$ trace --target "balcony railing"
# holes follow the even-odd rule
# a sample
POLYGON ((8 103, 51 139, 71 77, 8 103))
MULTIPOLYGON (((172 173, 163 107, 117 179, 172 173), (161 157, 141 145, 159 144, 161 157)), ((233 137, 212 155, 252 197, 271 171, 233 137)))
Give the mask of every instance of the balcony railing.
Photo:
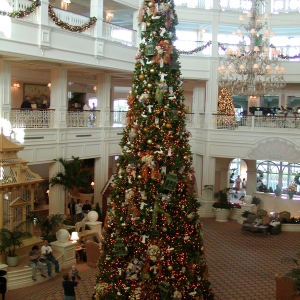
POLYGON ((128 46, 134 46, 136 45, 137 35, 137 31, 133 30, 112 24, 111 23, 103 22, 103 26, 102 35, 103 38, 108 40, 121 43, 128 46))
POLYGON ((111 111, 110 118, 112 127, 125 127, 126 125, 126 119, 127 111, 111 111))
POLYGON ((214 127, 218 129, 236 130, 249 131, 272 131, 279 132, 290 131, 295 131, 299 132, 300 126, 300 117, 294 116, 280 116, 276 115, 272 116, 241 116, 219 115, 214 115, 211 121, 214 123, 214 127))
POLYGON ((36 109, 32 110, 24 109, 16 109, 12 108, 10 112, 10 120, 12 128, 51 128, 53 127, 54 113, 55 109, 36 109))
POLYGON ((87 110, 82 111, 72 110, 68 110, 67 115, 67 127, 98 127, 99 122, 100 118, 100 110, 91 110, 93 111, 87 110))

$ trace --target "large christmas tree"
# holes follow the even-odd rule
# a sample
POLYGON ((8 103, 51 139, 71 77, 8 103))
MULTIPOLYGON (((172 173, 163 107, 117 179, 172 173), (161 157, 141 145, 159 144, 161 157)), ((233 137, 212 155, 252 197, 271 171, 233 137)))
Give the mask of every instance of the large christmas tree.
POLYGON ((115 177, 109 212, 105 221, 102 245, 102 254, 99 261, 99 274, 95 287, 94 299, 154 299, 158 300, 169 299, 214 299, 207 276, 207 266, 204 251, 202 231, 198 213, 199 203, 195 197, 195 177, 191 165, 192 159, 188 138, 190 134, 186 129, 184 100, 178 52, 173 44, 176 38, 175 26, 178 22, 173 0, 153 0, 143 2, 139 14, 139 21, 141 28, 141 41, 136 58, 132 90, 127 98, 129 106, 127 117, 127 125, 121 141, 122 153, 118 161, 118 173, 115 177))

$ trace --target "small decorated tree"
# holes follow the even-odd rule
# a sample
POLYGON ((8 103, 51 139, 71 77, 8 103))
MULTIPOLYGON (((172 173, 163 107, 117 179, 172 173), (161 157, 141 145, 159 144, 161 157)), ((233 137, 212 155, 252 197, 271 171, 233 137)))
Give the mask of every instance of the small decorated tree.
POLYGON ((218 112, 217 125, 219 126, 226 127, 230 126, 231 127, 235 127, 237 124, 235 116, 235 114, 232 95, 229 90, 225 88, 222 88, 220 92, 219 98, 218 101, 218 112))
POLYGON ((104 225, 103 252, 99 262, 99 274, 95 288, 94 299, 118 299, 122 300, 145 299, 161 300, 176 299, 214 299, 209 284, 201 227, 199 220, 198 209, 200 205, 196 198, 194 171, 191 166, 192 157, 188 138, 190 134, 186 129, 185 118, 185 109, 180 68, 179 54, 173 44, 176 39, 175 28, 177 21, 173 0, 146 0, 142 3, 139 13, 139 21, 141 29, 141 41, 136 58, 132 91, 127 97, 129 108, 127 115, 127 125, 121 141, 122 153, 118 161, 118 173, 115 177, 110 206, 104 225))

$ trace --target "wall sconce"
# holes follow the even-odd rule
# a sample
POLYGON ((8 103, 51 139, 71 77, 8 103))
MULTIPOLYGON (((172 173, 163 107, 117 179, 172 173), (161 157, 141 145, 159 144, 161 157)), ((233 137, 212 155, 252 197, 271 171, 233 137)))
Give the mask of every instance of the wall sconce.
POLYGON ((94 93, 95 92, 97 91, 97 87, 95 85, 93 88, 94 93))
POLYGON ((69 0, 62 0, 61 5, 61 9, 67 10, 69 5, 70 3, 71 5, 71 1, 69 0))
POLYGON ((70 238, 73 243, 76 243, 79 239, 78 232, 72 232, 71 237, 72 238, 70 238))
POLYGON ((15 82, 12 86, 12 88, 16 89, 20 88, 20 84, 16 83, 15 82))
POLYGON ((93 189, 95 184, 94 182, 90 182, 92 183, 90 184, 93 189))
POLYGON ((51 83, 48 83, 47 86, 50 90, 51 88, 51 83))
POLYGON ((114 18, 114 14, 112 13, 107 13, 106 16, 106 22, 112 22, 110 21, 114 18))

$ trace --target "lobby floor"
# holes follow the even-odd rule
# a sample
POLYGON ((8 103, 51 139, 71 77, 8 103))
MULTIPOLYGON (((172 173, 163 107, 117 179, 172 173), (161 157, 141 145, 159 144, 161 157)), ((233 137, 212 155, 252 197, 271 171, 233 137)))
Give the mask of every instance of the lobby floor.
MULTIPOLYGON (((208 263, 209 277, 212 289, 215 294, 215 300, 275 300, 275 274, 278 273, 282 275, 290 269, 293 265, 288 265, 281 262, 282 258, 289 257, 293 257, 299 249, 300 244, 299 233, 293 232, 283 232, 278 235, 269 235, 265 237, 260 233, 241 233, 241 225, 234 220, 230 220, 223 223, 217 222, 212 218, 202 218, 204 239, 206 255, 208 263)), ((70 270, 66 269, 53 279, 31 287, 8 291, 5 298, 7 300, 63 300, 62 275, 70 270)), ((92 299, 93 290, 98 272, 96 268, 90 268, 84 263, 79 263, 78 268, 82 279, 79 285, 76 289, 77 300, 85 300, 92 299)))

